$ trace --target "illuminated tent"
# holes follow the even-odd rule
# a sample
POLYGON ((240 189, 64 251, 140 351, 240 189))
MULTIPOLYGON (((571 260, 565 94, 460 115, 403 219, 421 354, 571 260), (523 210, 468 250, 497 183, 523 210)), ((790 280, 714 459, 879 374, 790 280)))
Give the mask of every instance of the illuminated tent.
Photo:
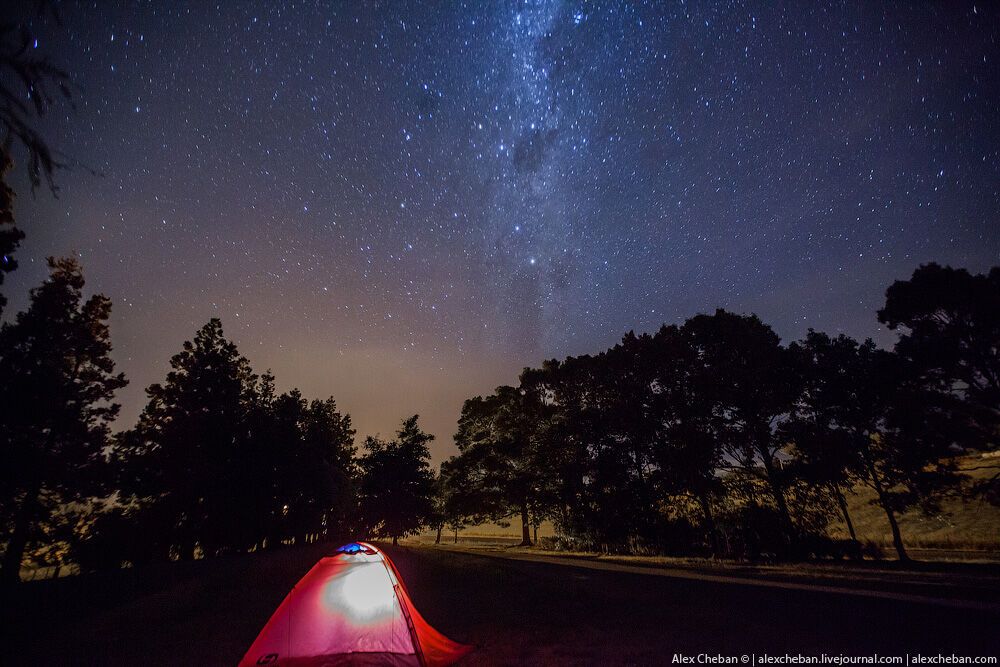
POLYGON ((430 666, 451 664, 469 652, 471 647, 453 642, 430 626, 416 611, 390 558, 368 543, 351 543, 340 548, 335 555, 322 558, 293 588, 266 624, 242 660, 240 666, 270 665, 280 667, 295 667, 341 665, 371 665, 430 666))

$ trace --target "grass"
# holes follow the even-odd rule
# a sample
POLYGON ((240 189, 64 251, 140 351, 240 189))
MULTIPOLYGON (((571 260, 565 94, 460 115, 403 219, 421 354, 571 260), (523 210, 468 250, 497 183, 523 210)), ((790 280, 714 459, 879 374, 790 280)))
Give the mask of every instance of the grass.
MULTIPOLYGON (((913 552, 912 556, 926 560, 1000 560, 1000 508, 980 498, 969 499, 954 497, 944 500, 940 514, 926 515, 919 509, 913 509, 898 517, 905 545, 913 552)), ((891 534, 884 511, 873 503, 875 492, 864 486, 858 486, 848 494, 849 511, 860 541, 877 546, 888 559, 894 557, 891 534)), ((521 540, 520 522, 514 518, 509 525, 485 523, 459 531, 459 544, 488 546, 492 542, 508 547, 521 540)), ((986 480, 1000 471, 1000 456, 973 454, 956 458, 958 470, 972 481, 986 480)), ((829 526, 830 537, 849 538, 846 523, 838 519, 829 526)), ((543 522, 538 531, 538 537, 554 536, 556 532, 552 522, 543 522)), ((415 538, 416 542, 427 544, 434 542, 435 532, 427 531, 415 538)), ((452 544, 454 536, 449 530, 442 533, 442 544, 452 544)))
MULTIPOLYGON (((989 552, 1000 553, 1000 508, 980 498, 968 500, 954 496, 943 501, 940 513, 928 516, 918 509, 912 509, 898 517, 905 546, 916 549, 989 552)), ((848 498, 849 511, 860 541, 872 543, 891 551, 892 540, 885 512, 878 506, 871 503, 876 494, 868 487, 856 487, 848 498)), ((956 462, 959 470, 973 480, 985 480, 1000 471, 1000 459, 977 454, 959 457, 956 462)), ((842 520, 830 526, 831 537, 848 538, 847 526, 842 520)))

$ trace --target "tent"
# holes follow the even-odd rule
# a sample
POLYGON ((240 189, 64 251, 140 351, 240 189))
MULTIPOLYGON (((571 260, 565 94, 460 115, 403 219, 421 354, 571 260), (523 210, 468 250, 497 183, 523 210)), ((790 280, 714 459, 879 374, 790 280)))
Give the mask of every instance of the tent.
POLYGON ((368 543, 352 543, 339 548, 335 555, 322 558, 292 589, 264 627, 242 660, 239 666, 312 667, 339 665, 384 665, 421 667, 451 664, 471 651, 471 647, 454 642, 433 629, 416 611, 391 560, 381 551, 368 543))

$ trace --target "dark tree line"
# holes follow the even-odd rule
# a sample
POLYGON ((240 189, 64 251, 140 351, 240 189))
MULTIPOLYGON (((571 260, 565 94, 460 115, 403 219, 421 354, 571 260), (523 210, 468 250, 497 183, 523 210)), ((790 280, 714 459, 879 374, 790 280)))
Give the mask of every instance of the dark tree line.
POLYGON ((141 547, 153 550, 127 559, 133 562, 154 556, 192 558, 196 553, 211 554, 252 550, 289 540, 304 541, 316 533, 343 530, 349 522, 349 505, 353 497, 354 433, 349 416, 338 413, 334 399, 307 401, 295 390, 277 395, 272 375, 256 376, 233 343, 224 337, 220 320, 212 319, 172 359, 166 382, 148 387, 149 401, 135 428, 118 435, 111 452, 121 477, 118 489, 125 514, 134 515, 136 528, 154 533, 158 541, 145 541, 141 547))
POLYGON ((271 548, 283 544, 368 535, 396 539, 420 529, 432 514, 433 477, 427 443, 434 438, 420 429, 416 415, 406 420, 391 443, 369 437, 364 455, 357 456, 350 416, 340 412, 333 399, 306 401, 297 390, 278 394, 271 374, 256 375, 233 342, 225 338, 220 320, 212 319, 172 359, 166 381, 148 387, 149 402, 134 427, 111 436, 110 425, 119 410, 112 397, 127 381, 114 371, 109 332, 110 301, 101 295, 83 299, 84 279, 75 259, 52 260, 50 278, 32 292, 29 308, 0 329, 0 507, 3 580, 16 581, 25 558, 37 565, 77 564, 84 569, 104 569, 168 559, 188 559, 271 548))
MULTIPOLYGON (((530 544, 529 526, 550 518, 575 544, 603 550, 703 553, 745 556, 767 552, 790 558, 834 552, 838 547, 824 537, 826 525, 838 515, 855 537, 846 497, 857 484, 870 487, 884 515, 900 559, 907 557, 898 522, 899 513, 917 505, 929 511, 959 484, 951 459, 957 451, 996 447, 1000 422, 1000 267, 983 276, 930 263, 890 287, 878 320, 901 333, 894 351, 880 350, 871 342, 810 331, 805 339, 784 347, 772 329, 756 317, 720 311, 642 335, 627 334, 617 346, 596 355, 548 361, 541 368, 524 370, 517 387, 499 387, 494 394, 465 401, 456 438, 460 453, 443 465, 442 520, 458 524, 520 516, 524 544, 530 544)), ((856 542, 841 553, 856 553, 856 542)))
MULTIPOLYGON (((367 535, 397 539, 427 526, 456 531, 470 522, 520 520, 524 545, 537 541, 537 525, 551 519, 573 545, 606 550, 798 557, 833 552, 823 530, 838 515, 854 534, 847 498, 858 485, 870 486, 901 558, 907 557, 897 517, 912 506, 930 510, 959 484, 952 463, 955 451, 995 448, 1000 430, 998 395, 1000 372, 1000 267, 983 276, 930 264, 889 288, 879 319, 901 333, 894 350, 814 331, 786 347, 759 318, 720 311, 642 335, 629 334, 602 354, 553 360, 522 373, 519 384, 465 402, 455 438, 459 453, 432 474, 428 444, 432 439, 411 416, 390 441, 369 437, 359 457, 350 418, 331 399, 307 401, 297 390, 277 393, 273 375, 258 375, 213 319, 172 357, 166 379, 147 388, 149 401, 135 426, 112 436, 110 426, 119 411, 113 394, 127 382, 114 368, 108 325, 111 302, 100 294, 85 298, 82 271, 74 259, 49 260, 51 276, 33 292, 27 309, 0 327, 0 507, 3 580, 14 581, 23 562, 97 569, 266 549, 282 544, 367 535)), ((996 500, 996 476, 967 491, 996 500)))

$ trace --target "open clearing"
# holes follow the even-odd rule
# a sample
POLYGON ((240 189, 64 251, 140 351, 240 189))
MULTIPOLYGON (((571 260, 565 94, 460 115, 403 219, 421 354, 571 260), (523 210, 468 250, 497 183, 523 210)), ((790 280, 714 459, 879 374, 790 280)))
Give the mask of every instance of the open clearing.
MULTIPOLYGON (((834 566, 794 568, 764 568, 676 565, 663 569, 584 559, 555 558, 510 550, 473 551, 421 546, 387 547, 418 608, 431 624, 454 639, 474 644, 478 649, 461 664, 655 664, 669 662, 672 653, 739 655, 747 653, 937 654, 996 655, 1000 649, 1000 572, 995 567, 959 564, 911 569, 834 566)), ((289 589, 331 545, 312 545, 282 551, 25 584, 3 606, 5 664, 79 664, 218 665, 235 664, 289 589)))

